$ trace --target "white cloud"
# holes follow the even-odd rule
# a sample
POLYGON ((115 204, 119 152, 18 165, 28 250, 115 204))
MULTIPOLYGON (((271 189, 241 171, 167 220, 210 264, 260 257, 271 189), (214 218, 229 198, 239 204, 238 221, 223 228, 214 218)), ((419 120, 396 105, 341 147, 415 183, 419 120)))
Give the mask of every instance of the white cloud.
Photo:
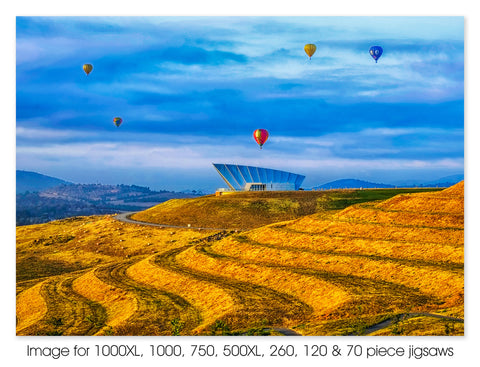
POLYGON ((190 168, 195 169, 202 166, 208 166, 213 162, 222 162, 226 160, 240 164, 255 164, 274 168, 291 167, 295 169, 306 168, 313 168, 324 169, 340 167, 353 170, 362 169, 400 169, 430 167, 443 168, 463 168, 464 158, 452 159, 433 159, 425 160, 395 159, 361 159, 336 157, 324 150, 310 155, 294 156, 290 152, 268 151, 260 151, 252 146, 250 150, 234 145, 228 147, 199 144, 188 144, 178 145, 174 143, 160 146, 154 144, 112 143, 77 143, 75 144, 59 144, 27 147, 23 146, 17 147, 17 160, 22 161, 32 160, 37 162, 61 159, 65 163, 70 162, 71 167, 87 165, 93 165, 110 167, 161 168, 185 169, 190 168), (244 150, 242 154, 237 153, 244 150))
MULTIPOLYGON (((30 128, 21 126, 17 126, 16 130, 16 134, 17 138, 32 139, 40 142, 44 139, 50 139, 52 140, 68 138, 78 138, 79 132, 75 130, 62 130, 51 128, 30 128)), ((99 136, 95 133, 88 133, 82 132, 82 137, 84 138, 88 136, 99 136)))

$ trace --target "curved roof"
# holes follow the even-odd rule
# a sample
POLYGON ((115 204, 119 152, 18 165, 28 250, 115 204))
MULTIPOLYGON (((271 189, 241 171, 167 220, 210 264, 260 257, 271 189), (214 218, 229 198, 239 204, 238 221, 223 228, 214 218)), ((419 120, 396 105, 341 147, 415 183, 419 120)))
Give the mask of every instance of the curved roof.
POLYGON ((279 190, 298 190, 300 186, 305 178, 305 176, 280 170, 258 167, 241 165, 212 163, 218 172, 232 190, 239 191, 250 190, 251 184, 266 185, 263 189, 268 191, 279 190))

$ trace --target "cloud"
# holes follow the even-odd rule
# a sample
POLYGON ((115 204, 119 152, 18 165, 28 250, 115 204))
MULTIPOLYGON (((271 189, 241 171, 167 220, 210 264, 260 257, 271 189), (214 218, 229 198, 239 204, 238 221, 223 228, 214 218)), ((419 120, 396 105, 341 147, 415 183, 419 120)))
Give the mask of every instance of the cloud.
POLYGON ((356 171, 369 171, 416 169, 421 166, 453 169, 463 162, 464 74, 463 17, 172 17, 17 17, 16 111, 17 115, 17 165, 38 163, 39 167, 54 166, 84 167, 85 163, 100 170, 142 168, 146 170, 205 169, 216 159, 227 159, 248 164, 284 166, 337 171, 344 167, 356 171), (261 156, 252 138, 252 131, 260 127, 269 129, 271 136, 261 156), (369 55, 367 50, 372 44, 382 44, 385 52, 377 64, 369 55), (307 41, 317 43, 317 53, 309 60, 302 48, 307 41), (92 62, 94 70, 87 78, 81 67, 84 62, 92 62), (125 121, 118 130, 111 123, 114 116, 121 116, 125 121))
POLYGON ((115 167, 176 167, 191 168, 206 166, 215 161, 231 160, 248 164, 252 161, 273 164, 277 167, 288 165, 301 167, 328 166, 332 164, 339 164, 344 167, 353 167, 357 164, 363 165, 368 161, 372 168, 385 168, 389 165, 393 169, 397 166, 410 167, 408 162, 423 162, 427 165, 442 161, 463 162, 463 152, 458 141, 463 139, 462 131, 437 131, 433 129, 368 129, 355 133, 340 133, 328 134, 320 138, 308 138, 277 136, 270 138, 264 149, 260 151, 249 135, 230 139, 216 139, 211 136, 201 137, 197 135, 181 134, 177 136, 165 134, 152 134, 148 136, 140 134, 130 135, 130 141, 101 140, 99 135, 95 136, 96 141, 83 142, 61 141, 76 134, 72 131, 63 131, 63 134, 56 134, 54 130, 29 130, 19 128, 17 132, 20 138, 31 138, 36 134, 42 143, 17 146, 17 156, 60 157, 66 160, 70 159, 115 167), (396 142, 400 137, 410 141, 410 145, 396 142), (57 138, 56 142, 46 143, 42 140, 57 138))
MULTIPOLYGON (((42 143, 46 140, 53 140, 55 141, 67 139, 78 139, 78 131, 72 130, 61 130, 49 128, 29 128, 18 126, 16 129, 16 133, 17 141, 31 140, 42 143)), ((90 137, 96 135, 91 132, 90 137)))

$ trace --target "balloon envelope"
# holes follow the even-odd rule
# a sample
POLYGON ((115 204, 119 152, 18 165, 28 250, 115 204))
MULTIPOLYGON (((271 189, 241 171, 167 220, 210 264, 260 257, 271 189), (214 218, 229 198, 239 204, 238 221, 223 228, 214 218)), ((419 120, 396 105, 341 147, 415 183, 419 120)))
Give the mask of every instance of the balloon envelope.
POLYGON ((369 51, 370 54, 375 61, 376 63, 381 56, 383 52, 383 51, 382 47, 378 46, 372 46, 369 51))
POLYGON ((84 64, 83 67, 84 72, 88 75, 93 69, 93 65, 89 64, 84 64))
POLYGON ((316 50, 316 45, 314 44, 306 44, 304 48, 305 51, 307 55, 311 58, 315 52, 316 50))
POLYGON ((123 121, 122 118, 118 117, 115 117, 113 120, 113 121, 115 125, 115 126, 119 127, 123 121))
POLYGON ((260 148, 261 148, 268 138, 269 135, 267 130, 263 129, 256 129, 253 134, 255 141, 259 144, 260 148))

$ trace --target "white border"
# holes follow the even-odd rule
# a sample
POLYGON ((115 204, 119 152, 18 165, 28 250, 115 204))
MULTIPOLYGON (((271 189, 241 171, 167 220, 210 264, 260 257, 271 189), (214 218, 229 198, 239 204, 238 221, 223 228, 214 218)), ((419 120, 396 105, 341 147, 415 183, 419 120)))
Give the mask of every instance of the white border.
POLYGON ((158 1, 84 0, 75 3, 57 0, 18 0, 14 2, 2 2, 0 13, 2 32, 0 32, 2 52, 0 69, 2 73, 0 104, 3 115, 1 140, 2 156, 2 184, 2 249, 6 255, 2 256, 2 282, 4 287, 2 307, 2 321, 0 347, 1 358, 7 365, 33 363, 37 366, 50 366, 66 362, 73 366, 114 364, 120 366, 136 364, 158 366, 177 365, 223 366, 227 363, 257 365, 273 364, 278 365, 330 365, 330 361, 340 366, 352 364, 366 366, 403 365, 407 362, 422 365, 450 366, 454 363, 462 363, 467 367, 476 359, 479 342, 478 291, 476 280, 480 279, 477 265, 479 244, 474 224, 476 207, 478 203, 478 180, 476 167, 478 127, 480 120, 478 113, 478 60, 480 18, 475 1, 468 0, 444 1, 429 1, 409 0, 388 2, 384 0, 338 0, 331 2, 307 0, 285 1, 275 1, 247 0, 232 2, 225 0, 177 0, 173 2, 158 1), (180 337, 154 337, 150 338, 134 337, 95 338, 81 337, 56 338, 50 337, 16 337, 14 321, 15 303, 15 177, 15 19, 17 15, 39 16, 66 15, 267 15, 293 16, 323 15, 360 16, 374 15, 429 16, 465 16, 465 214, 466 218, 465 235, 466 290, 465 337, 391 337, 385 338, 359 337, 349 338, 343 337, 271 338, 180 337), (269 345, 274 343, 317 344, 360 344, 365 347, 377 344, 384 346, 407 346, 413 343, 418 346, 454 346, 455 357, 443 360, 425 359, 417 361, 406 361, 402 359, 357 360, 282 359, 268 360, 236 359, 195 360, 185 359, 184 363, 172 360, 146 359, 140 361, 126 358, 122 360, 34 359, 25 356, 25 344, 72 346, 76 344, 89 346, 93 349, 93 344, 118 343, 137 343, 148 349, 150 344, 177 343, 188 345, 195 343, 213 343, 221 349, 223 345, 229 343, 269 345))

